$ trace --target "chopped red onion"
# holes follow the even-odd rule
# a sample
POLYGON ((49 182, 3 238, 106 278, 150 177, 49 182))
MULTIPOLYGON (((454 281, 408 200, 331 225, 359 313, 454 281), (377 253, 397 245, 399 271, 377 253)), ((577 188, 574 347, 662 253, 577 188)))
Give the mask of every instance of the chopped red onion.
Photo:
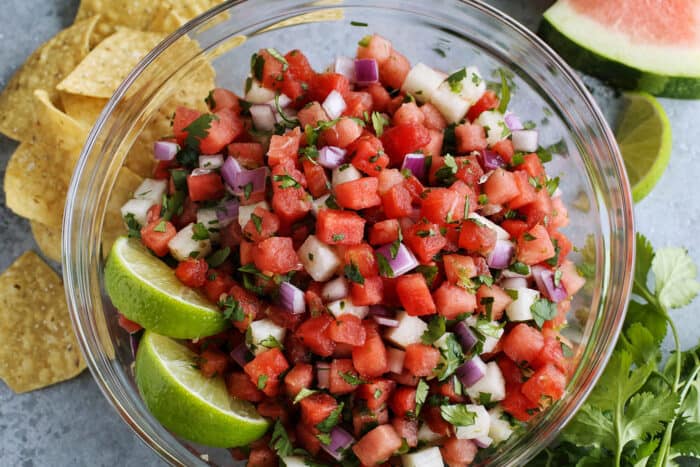
POLYGON ((422 181, 425 175, 425 155, 421 153, 412 153, 406 155, 402 165, 402 169, 407 169, 411 171, 415 177, 422 181))
POLYGON ((174 159, 179 149, 178 143, 167 141, 156 141, 154 144, 154 159, 161 161, 170 161, 174 159))
POLYGON ((333 69, 335 73, 340 74, 344 76, 348 79, 350 83, 355 83, 355 64, 353 59, 346 56, 338 56, 335 61, 333 69))
POLYGON ((399 323, 397 320, 385 317, 379 316, 373 316, 374 321, 378 324, 384 326, 394 328, 394 327, 398 327, 399 323))
POLYGON ((236 199, 231 199, 224 202, 221 206, 217 207, 216 212, 218 221, 220 225, 225 227, 233 221, 238 219, 238 213, 240 205, 239 201, 236 199))
POLYGON ((467 361, 456 369, 456 374, 463 386, 470 387, 483 378, 486 372, 486 365, 478 356, 474 356, 473 358, 467 361))
POLYGON ((338 147, 332 146, 324 146, 319 151, 318 163, 325 168, 332 170, 340 166, 345 162, 346 150, 338 147))
POLYGON ((507 268, 515 252, 515 248, 512 242, 505 240, 497 240, 496 244, 494 248, 487 257, 487 263, 490 268, 497 269, 502 269, 507 268))
POLYGON ((224 160, 223 155, 219 154, 214 155, 203 155, 199 156, 199 168, 201 169, 212 170, 220 168, 223 164, 224 160))
POLYGON ((246 356, 248 352, 248 349, 245 343, 241 343, 230 352, 230 356, 242 369, 247 363, 246 356))
POLYGON ((376 59, 356 59, 354 63, 355 67, 355 76, 357 84, 361 85, 365 85, 377 82, 379 79, 378 65, 376 59))
POLYGON ((478 341, 477 337, 465 321, 459 321, 453 328, 453 332, 458 339, 464 352, 466 353, 470 351, 478 341))
POLYGON ((281 306, 293 314, 301 314, 306 311, 304 295, 304 292, 289 282, 281 282, 279 289, 279 302, 281 306))
POLYGON ((524 127, 521 121, 517 115, 509 111, 504 114, 504 120, 508 129, 512 131, 516 131, 523 130, 524 127))
POLYGON ((391 347, 387 347, 387 353, 388 371, 390 372, 399 374, 403 372, 403 369, 405 357, 405 351, 391 347))
POLYGON ((321 443, 322 449, 335 459, 339 461, 342 459, 345 450, 355 443, 355 439, 346 431, 342 428, 336 425, 330 433, 330 442, 328 445, 321 443))
POLYGON ((513 146, 515 151, 534 152, 538 149, 538 132, 534 130, 519 130, 512 132, 512 138, 513 146))
POLYGON ((493 443, 493 439, 486 435, 479 437, 472 439, 472 440, 478 447, 483 448, 487 448, 493 443))
POLYGON ((317 383, 318 388, 325 389, 329 387, 330 367, 330 363, 321 362, 316 363, 317 383))
POLYGON ((531 266, 531 272, 539 290, 545 297, 554 302, 557 303, 568 298, 568 294, 563 284, 561 281, 557 287, 554 282, 554 272, 551 270, 542 266, 531 266))
POLYGON ((406 273, 418 266, 419 264, 413 253, 402 243, 400 242, 394 258, 391 253, 392 244, 388 244, 381 247, 376 250, 376 253, 383 255, 386 259, 393 274, 387 274, 388 276, 397 277, 406 273))
POLYGON ((246 190, 246 185, 251 184, 251 193, 264 192, 267 178, 270 170, 266 167, 261 167, 251 170, 243 169, 240 165, 237 160, 229 156, 223 164, 221 168, 221 173, 225 181, 235 195, 245 194, 246 190))
POLYGON ((493 151, 485 149, 480 152, 480 155, 484 169, 489 170, 494 170, 498 168, 507 165, 503 159, 500 155, 493 151))
POLYGON ((347 107, 347 105, 341 94, 338 91, 334 90, 329 93, 324 101, 323 100, 322 106, 329 118, 333 120, 341 116, 347 107))
POLYGON ((274 112, 272 107, 266 104, 255 104, 250 107, 250 111, 256 130, 267 131, 273 130, 276 122, 274 112))
POLYGON ((521 288, 527 288, 529 282, 523 277, 514 277, 510 278, 505 278, 500 282, 500 286, 505 289, 515 290, 521 288))
POLYGON ((371 305, 369 308, 369 312, 372 316, 392 318, 396 315, 387 308, 381 305, 371 305))

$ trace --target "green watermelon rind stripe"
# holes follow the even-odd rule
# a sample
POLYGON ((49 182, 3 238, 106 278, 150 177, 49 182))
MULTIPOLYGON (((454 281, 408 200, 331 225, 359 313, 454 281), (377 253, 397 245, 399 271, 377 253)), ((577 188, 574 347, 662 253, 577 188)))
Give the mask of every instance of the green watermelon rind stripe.
POLYGON ((539 27, 538 34, 570 65, 583 72, 599 78, 616 87, 632 90, 644 91, 656 96, 686 99, 695 99, 700 98, 700 77, 666 76, 638 69, 590 50, 587 46, 574 41, 559 29, 545 17, 539 27))

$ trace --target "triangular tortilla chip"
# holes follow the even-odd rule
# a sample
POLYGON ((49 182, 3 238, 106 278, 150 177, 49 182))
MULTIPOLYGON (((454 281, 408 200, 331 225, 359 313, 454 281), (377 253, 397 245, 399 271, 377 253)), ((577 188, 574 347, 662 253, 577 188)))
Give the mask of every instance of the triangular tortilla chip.
POLYGON ((34 90, 40 88, 48 90, 50 101, 56 102, 59 93, 54 89, 57 84, 74 69, 89 52, 89 36, 98 18, 94 17, 77 23, 59 33, 36 50, 15 74, 0 95, 0 131, 9 137, 21 141, 27 141, 30 137, 30 133, 33 121, 33 108, 31 104, 34 90))
POLYGON ((100 15, 100 19, 94 30, 90 42, 93 47, 115 32, 117 26, 123 26, 138 30, 147 30, 155 12, 164 0, 81 0, 80 6, 75 19, 76 22, 95 15, 100 15))
POLYGON ((59 262, 61 261, 61 227, 53 227, 47 226, 36 221, 30 221, 33 236, 43 254, 50 259, 59 262))
POLYGON ((82 372, 85 367, 76 338, 72 330, 62 282, 57 274, 32 251, 22 254, 0 277, 0 362, 0 376, 14 392, 21 393, 40 388, 75 377, 82 372))
POLYGON ((116 33, 108 37, 97 45, 64 80, 57 85, 57 90, 80 95, 101 98, 110 98, 117 88, 142 58, 164 38, 165 34, 146 32, 124 28, 119 28, 116 33))
POLYGON ((108 99, 91 97, 69 93, 61 92, 60 99, 65 113, 81 123, 87 128, 91 128, 94 124, 108 101, 108 99))

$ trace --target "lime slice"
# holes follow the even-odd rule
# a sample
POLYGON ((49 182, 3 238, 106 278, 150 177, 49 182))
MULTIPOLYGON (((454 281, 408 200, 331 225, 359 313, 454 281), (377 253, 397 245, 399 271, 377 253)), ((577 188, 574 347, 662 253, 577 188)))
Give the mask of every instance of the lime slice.
POLYGON ((246 401, 232 398, 228 393, 225 383, 221 377, 205 378, 196 367, 196 355, 185 346, 172 339, 147 330, 142 337, 136 359, 135 370, 136 383, 148 409, 162 425, 177 435, 188 440, 208 446, 226 448, 246 445, 264 435, 268 427, 268 421, 259 415, 252 404, 246 401))
POLYGON ((113 304, 124 316, 148 329, 169 337, 193 339, 216 334, 225 329, 229 324, 215 305, 199 292, 182 284, 175 275, 174 271, 161 260, 154 256, 136 240, 120 237, 114 244, 106 264, 104 274, 106 290, 113 304))
POLYGON ((616 137, 623 157, 630 182, 634 201, 638 202, 642 199, 651 191, 663 174, 669 162, 671 151, 672 132, 668 118, 663 108, 653 96, 645 93, 625 93, 626 104, 619 121, 616 132, 616 137))

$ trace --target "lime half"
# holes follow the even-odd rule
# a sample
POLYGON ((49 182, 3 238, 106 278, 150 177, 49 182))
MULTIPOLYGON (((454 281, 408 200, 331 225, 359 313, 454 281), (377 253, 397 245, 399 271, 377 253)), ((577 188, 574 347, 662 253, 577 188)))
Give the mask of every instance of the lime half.
POLYGON ((625 164, 632 189, 633 201, 638 202, 642 199, 651 191, 663 174, 670 160, 672 137, 671 127, 667 116, 662 106, 653 96, 645 93, 625 93, 626 102, 617 127, 616 136, 625 164))
POLYGON ((137 355, 135 369, 136 383, 148 409, 162 425, 177 435, 188 440, 209 446, 226 448, 246 445, 264 435, 268 427, 268 421, 259 415, 251 403, 230 397, 222 377, 205 378, 196 367, 196 355, 185 346, 170 338, 146 331, 142 337, 137 355))
POLYGON ((194 339, 219 333, 227 327, 229 323, 215 305, 199 292, 182 284, 175 275, 174 271, 161 260, 153 255, 135 239, 120 237, 114 244, 106 264, 104 274, 106 290, 113 304, 123 315, 147 329, 169 337, 194 339))

